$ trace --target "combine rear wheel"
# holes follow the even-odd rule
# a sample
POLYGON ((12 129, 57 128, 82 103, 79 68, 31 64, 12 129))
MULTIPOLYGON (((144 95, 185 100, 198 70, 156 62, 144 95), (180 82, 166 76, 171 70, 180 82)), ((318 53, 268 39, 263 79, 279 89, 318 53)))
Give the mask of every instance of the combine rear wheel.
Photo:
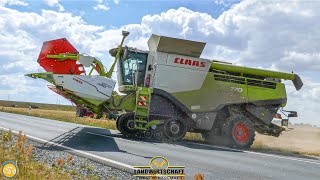
POLYGON ((186 123, 183 119, 179 118, 173 118, 165 120, 163 127, 164 136, 171 141, 181 141, 182 139, 185 135, 187 131, 187 127, 186 123))
POLYGON ((233 147, 242 149, 247 148, 249 148, 253 143, 255 135, 255 132, 254 125, 251 120, 244 116, 237 116, 229 121, 226 125, 226 133, 230 141, 230 146, 233 147))
POLYGON ((134 114, 135 113, 128 113, 121 115, 117 120, 117 122, 116 122, 118 130, 126 137, 134 137, 138 135, 139 130, 135 129, 134 114))

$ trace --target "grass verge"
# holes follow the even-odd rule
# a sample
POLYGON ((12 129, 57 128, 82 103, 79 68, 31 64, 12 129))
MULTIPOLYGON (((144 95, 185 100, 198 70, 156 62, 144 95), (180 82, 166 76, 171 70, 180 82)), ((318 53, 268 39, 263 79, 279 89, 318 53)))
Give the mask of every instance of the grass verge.
POLYGON ((0 161, 1 163, 8 160, 12 160, 17 162, 18 168, 18 173, 16 177, 18 179, 65 179, 65 180, 77 178, 86 179, 98 179, 93 176, 83 177, 79 177, 72 175, 72 173, 64 170, 63 167, 68 165, 72 160, 72 156, 68 157, 69 158, 65 160, 59 159, 54 167, 49 167, 38 162, 32 159, 32 152, 34 148, 31 144, 28 146, 25 145, 27 138, 20 131, 15 142, 11 131, 7 132, 2 131, 1 135, 0 144, 0 161))

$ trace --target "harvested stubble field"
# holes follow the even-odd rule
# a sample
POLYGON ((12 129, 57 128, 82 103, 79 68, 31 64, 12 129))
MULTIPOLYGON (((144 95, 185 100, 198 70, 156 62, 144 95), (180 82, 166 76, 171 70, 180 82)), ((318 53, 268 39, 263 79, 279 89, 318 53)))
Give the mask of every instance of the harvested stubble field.
POLYGON ((320 156, 320 128, 313 127, 309 125, 289 125, 289 129, 283 133, 279 138, 275 137, 265 136, 257 134, 256 139, 254 143, 253 149, 262 150, 281 151, 286 152, 290 152, 295 154, 299 154, 315 156, 320 156))
MULTIPOLYGON (((251 149, 255 151, 267 152, 271 152, 279 154, 293 154, 313 156, 320 156, 320 128, 313 127, 308 125, 291 125, 279 138, 256 134, 256 139, 251 149)), ((75 123, 110 129, 115 129, 115 121, 111 120, 101 119, 99 120, 91 118, 82 118, 76 117, 74 111, 51 110, 37 109, 32 109, 31 115, 33 116, 46 118, 75 123)), ((0 106, 0 110, 3 110, 4 112, 8 112, 26 115, 29 115, 29 112, 27 108, 5 107, 0 106)), ((204 142, 200 134, 188 133, 185 138, 187 140, 202 142, 204 142)))

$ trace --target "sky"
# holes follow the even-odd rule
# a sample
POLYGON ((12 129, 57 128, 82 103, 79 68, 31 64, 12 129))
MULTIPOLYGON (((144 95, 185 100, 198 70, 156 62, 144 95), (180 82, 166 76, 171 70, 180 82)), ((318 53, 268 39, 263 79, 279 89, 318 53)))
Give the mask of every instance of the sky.
POLYGON ((147 50, 147 41, 152 33, 167 36, 206 42, 207 44, 201 57, 231 62, 238 65, 288 72, 299 73, 305 85, 300 91, 296 91, 291 82, 285 82, 287 90, 288 102, 286 109, 298 111, 299 117, 290 119, 292 123, 307 123, 320 126, 320 119, 318 115, 320 108, 320 30, 320 1, 298 0, 245 0, 241 1, 229 0, 199 0, 195 1, 185 0, 94 0, 90 1, 80 0, 0 0, 0 99, 18 101, 71 104, 46 88, 46 82, 25 77, 24 74, 45 71, 36 63, 43 41, 65 37, 81 52, 100 58, 106 67, 109 68, 113 60, 108 54, 108 50, 117 46, 121 38, 121 30, 131 31, 126 41, 126 45, 147 50))

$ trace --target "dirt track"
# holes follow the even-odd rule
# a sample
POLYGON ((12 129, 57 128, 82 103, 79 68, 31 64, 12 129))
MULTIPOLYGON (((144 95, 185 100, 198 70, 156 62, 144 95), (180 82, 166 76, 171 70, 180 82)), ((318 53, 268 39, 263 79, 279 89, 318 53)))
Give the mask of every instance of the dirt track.
POLYGON ((267 147, 280 149, 305 152, 312 154, 319 154, 320 156, 320 128, 317 128, 306 125, 295 125, 293 126, 289 126, 289 127, 288 131, 283 132, 283 133, 280 137, 276 138, 277 137, 264 136, 257 134, 256 136, 256 140, 254 144, 257 146, 261 145, 262 146, 267 146, 267 147))

